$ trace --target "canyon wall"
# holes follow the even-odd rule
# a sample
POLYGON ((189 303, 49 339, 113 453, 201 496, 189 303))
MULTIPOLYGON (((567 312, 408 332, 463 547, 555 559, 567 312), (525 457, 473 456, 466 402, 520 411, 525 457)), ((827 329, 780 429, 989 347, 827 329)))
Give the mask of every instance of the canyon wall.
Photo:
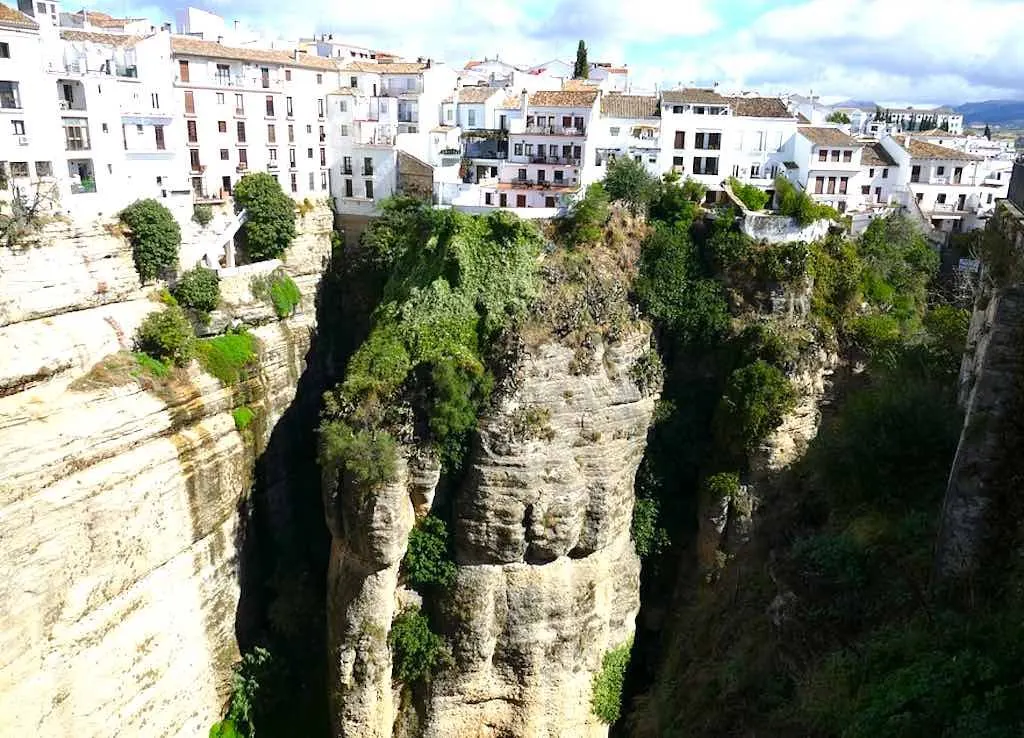
POLYGON ((331 249, 332 213, 320 207, 298 220, 299 234, 282 261, 304 295, 296 314, 282 320, 243 289, 232 289, 226 317, 244 316, 259 343, 258 358, 245 380, 228 388, 193 364, 163 380, 134 376, 130 337, 146 315, 160 307, 152 289, 139 286, 128 244, 113 226, 52 223, 22 249, 0 249, 0 456, 0 538, 4 543, 0 571, 0 725, 10 734, 202 736, 221 714, 236 656, 235 616, 239 598, 238 559, 254 463, 294 395, 316 325, 315 293, 331 249), (244 404, 256 411, 253 425, 239 432, 231 411, 244 404))

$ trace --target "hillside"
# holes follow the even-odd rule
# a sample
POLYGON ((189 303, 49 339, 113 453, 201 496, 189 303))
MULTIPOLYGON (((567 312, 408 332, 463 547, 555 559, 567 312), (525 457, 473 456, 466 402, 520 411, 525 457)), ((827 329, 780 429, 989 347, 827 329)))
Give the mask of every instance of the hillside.
POLYGON ((997 125, 1005 127, 1017 127, 1024 126, 1024 100, 988 100, 990 101, 970 102, 955 106, 955 110, 963 114, 965 125, 980 125, 984 124, 997 125))

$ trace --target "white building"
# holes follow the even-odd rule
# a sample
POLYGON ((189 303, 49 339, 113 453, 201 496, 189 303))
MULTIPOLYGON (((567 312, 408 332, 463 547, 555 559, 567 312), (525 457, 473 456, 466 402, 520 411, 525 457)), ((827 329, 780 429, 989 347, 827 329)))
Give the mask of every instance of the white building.
POLYGON ((564 207, 583 187, 599 178, 596 158, 589 150, 594 146, 588 136, 591 124, 597 119, 601 92, 596 90, 539 91, 521 95, 521 117, 510 120, 508 160, 499 167, 499 182, 494 188, 482 187, 484 205, 500 207, 557 209, 564 207))
POLYGON ((299 40, 299 48, 322 57, 335 59, 340 62, 359 61, 373 61, 390 62, 396 60, 396 55, 366 47, 352 44, 335 39, 334 35, 325 33, 316 38, 299 40))
POLYGON ((914 131, 922 130, 922 124, 925 130, 940 128, 955 134, 963 133, 963 115, 958 113, 947 107, 917 109, 912 107, 907 108, 884 108, 880 112, 883 119, 895 126, 895 132, 914 131))
POLYGON ((836 127, 810 126, 799 126, 787 149, 793 166, 787 172, 789 179, 812 196, 815 201, 831 206, 841 213, 861 208, 864 199, 855 183, 861 173, 863 144, 836 127))
POLYGON ((330 163, 327 129, 327 94, 338 87, 338 73, 335 61, 303 53, 233 47, 189 37, 175 36, 171 39, 174 61, 175 106, 184 120, 183 135, 192 190, 199 196, 223 197, 232 191, 234 183, 249 170, 271 172, 292 197, 328 196, 330 163))
POLYGON ((785 171, 786 151, 785 146, 793 137, 797 129, 797 121, 779 98, 749 96, 729 98, 731 120, 726 125, 726 146, 724 154, 727 173, 748 184, 753 184, 767 189, 771 187, 777 175, 785 171))
POLYGON ((866 209, 883 209, 902 199, 906 184, 902 175, 903 171, 881 141, 869 141, 863 143, 860 174, 856 181, 856 186, 859 187, 862 200, 861 206, 866 209))
POLYGON ((341 87, 332 92, 329 99, 331 141, 337 175, 332 181, 332 192, 339 214, 369 217, 377 213, 379 200, 395 194, 399 187, 399 152, 403 152, 426 166, 442 166, 444 162, 432 158, 430 131, 440 126, 441 101, 455 86, 455 73, 450 67, 429 61, 423 62, 366 63, 357 61, 341 67, 341 87))
POLYGON ((608 163, 618 157, 629 157, 644 165, 650 174, 657 176, 662 175, 660 149, 661 110, 658 96, 607 94, 602 96, 600 104, 600 115, 591 128, 595 161, 599 177, 606 173, 608 163))

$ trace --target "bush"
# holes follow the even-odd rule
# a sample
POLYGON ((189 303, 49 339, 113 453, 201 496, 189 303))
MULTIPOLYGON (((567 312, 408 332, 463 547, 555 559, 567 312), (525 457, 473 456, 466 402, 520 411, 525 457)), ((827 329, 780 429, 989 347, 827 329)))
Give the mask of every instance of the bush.
MULTIPOLYGON (((649 218, 670 225, 683 224, 687 226, 694 220, 698 211, 698 206, 694 201, 692 187, 689 192, 686 187, 693 182, 689 179, 681 187, 678 174, 668 173, 654 186, 648 211, 649 218)), ((703 196, 702 192, 697 197, 698 202, 703 196)))
POLYGON ((198 341, 196 348, 199 360, 205 371, 219 379, 225 385, 232 385, 246 378, 250 367, 256 359, 256 338, 247 332, 237 332, 198 341))
POLYGON ((637 555, 644 559, 659 555, 671 544, 668 532, 660 523, 660 504, 658 500, 652 498, 638 497, 635 502, 631 523, 631 534, 637 555))
POLYGON ((830 123, 849 124, 851 121, 849 117, 845 112, 839 111, 833 111, 825 120, 830 123))
POLYGON ((743 202, 749 211, 758 211, 763 210, 769 201, 769 194, 753 185, 742 183, 734 177, 730 177, 728 181, 730 188, 735 196, 743 202))
POLYGON ((302 296, 300 290, 290 276, 280 270, 276 270, 267 277, 253 277, 251 284, 251 290, 254 296, 272 304, 276 315, 280 318, 288 317, 293 314, 296 308, 301 302, 302 296))
POLYGON ((600 671, 593 677, 591 704, 592 711, 603 723, 611 725, 618 721, 621 714, 622 692, 626 672, 630 659, 632 639, 604 654, 600 671))
POLYGON ((243 431, 248 428, 255 416, 255 414, 252 409, 246 406, 238 407, 232 412, 236 430, 243 431))
POLYGON ((609 164, 604 181, 604 187, 611 200, 624 202, 634 214, 645 211, 655 192, 658 185, 658 180, 650 175, 642 164, 629 157, 619 157, 609 164))
POLYGON ((386 431, 353 429, 344 421, 328 421, 320 427, 320 449, 319 460, 321 465, 328 468, 342 466, 357 484, 370 488, 376 487, 393 481, 397 471, 397 445, 393 437, 386 431))
POLYGON ((173 268, 177 265, 178 251, 181 241, 180 228, 169 210, 154 199, 137 200, 119 213, 120 220, 129 230, 128 237, 132 245, 135 266, 143 282, 155 279, 163 269, 173 268))
POLYGON ((181 309, 175 306, 168 306, 162 310, 149 314, 135 333, 135 343, 137 350, 160 362, 183 366, 193 357, 195 348, 195 335, 192 326, 181 309))
POLYGON ((213 311, 220 302, 220 289, 218 273, 214 270, 201 267, 197 267, 183 273, 172 289, 172 294, 178 303, 185 307, 205 313, 213 311))
POLYGON ((600 241, 603 236, 603 229, 609 218, 609 197, 602 183, 595 183, 588 186, 584 197, 574 203, 563 225, 567 239, 573 245, 577 246, 600 241))
POLYGON ((647 396, 657 393, 663 383, 664 367, 660 357, 656 351, 650 349, 638 358, 631 366, 629 370, 630 379, 637 385, 643 395, 647 396))
POLYGON ((783 372, 762 360, 757 360, 751 364, 735 370, 729 378, 725 392, 719 404, 715 420, 717 435, 720 440, 735 451, 752 450, 773 430, 780 424, 785 413, 792 409, 795 399, 795 392, 783 372))
POLYGON ((194 204, 192 220, 202 227, 206 226, 212 221, 213 215, 212 207, 208 204, 194 204))
POLYGON ((794 218, 800 226, 805 226, 822 219, 838 220, 840 215, 832 208, 815 202, 811 196, 804 191, 799 189, 781 174, 775 181, 776 196, 778 200, 778 211, 782 215, 794 218))
POLYGON ((401 681, 407 684, 429 680, 433 674, 451 663, 451 655, 448 647, 443 638, 431 631, 427 618, 415 609, 409 608, 398 615, 393 622, 388 637, 388 644, 392 651, 394 674, 401 681))
POLYGON ((245 738, 254 738, 263 702, 267 700, 265 692, 269 687, 270 672, 273 667, 270 653, 261 647, 255 647, 252 652, 244 654, 240 662, 235 665, 231 683, 232 690, 225 719, 212 726, 209 734, 210 738, 233 738, 237 736, 245 738))
POLYGON ((272 175, 262 172, 244 175, 235 185, 234 198, 237 209, 246 211, 247 219, 242 229, 243 240, 247 254, 254 261, 262 261, 280 257, 295 237, 295 204, 272 175))
POLYGON ((408 547, 403 563, 403 567, 408 581, 415 587, 449 587, 455 580, 457 570, 451 554, 448 529, 443 520, 433 515, 428 515, 418 522, 409 535, 408 547))
POLYGON ((427 408, 429 427, 446 469, 453 470, 460 468, 465 455, 469 433, 475 427, 478 411, 493 389, 493 378, 480 367, 469 365, 461 366, 449 359, 442 359, 433 365, 431 372, 431 392, 427 408))

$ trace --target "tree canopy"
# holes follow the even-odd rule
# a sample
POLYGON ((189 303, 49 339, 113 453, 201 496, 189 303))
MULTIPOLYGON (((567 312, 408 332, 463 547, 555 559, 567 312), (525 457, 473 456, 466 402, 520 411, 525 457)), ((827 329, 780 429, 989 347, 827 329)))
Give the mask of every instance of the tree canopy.
POLYGON ((234 195, 237 209, 247 211, 247 220, 242 229, 244 244, 249 257, 254 261, 262 261, 280 257, 295 236, 295 205, 291 198, 285 194, 277 180, 268 173, 258 172, 243 176, 236 185, 234 195))
POLYGON ((587 56, 587 49, 584 41, 581 39, 578 44, 573 77, 576 79, 587 79, 589 76, 589 66, 587 56))

